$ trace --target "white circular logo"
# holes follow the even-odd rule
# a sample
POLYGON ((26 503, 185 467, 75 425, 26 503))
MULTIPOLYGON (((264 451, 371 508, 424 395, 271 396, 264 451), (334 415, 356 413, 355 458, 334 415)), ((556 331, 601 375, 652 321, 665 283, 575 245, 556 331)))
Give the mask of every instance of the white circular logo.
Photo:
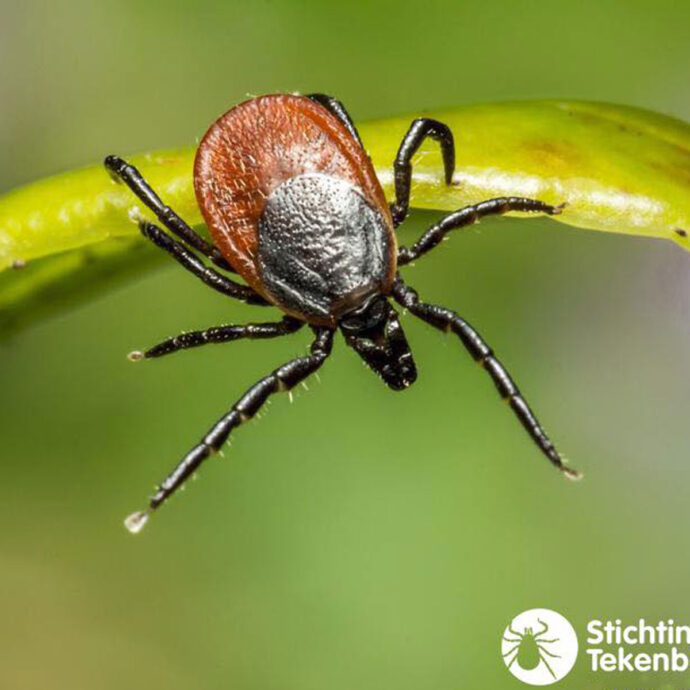
POLYGON ((576 660, 578 651, 578 640, 574 629, 567 619, 558 613, 548 609, 532 609, 523 612, 514 617, 505 630, 501 642, 501 649, 503 660, 512 674, 526 684, 537 686, 549 685, 565 677, 572 669, 576 660))

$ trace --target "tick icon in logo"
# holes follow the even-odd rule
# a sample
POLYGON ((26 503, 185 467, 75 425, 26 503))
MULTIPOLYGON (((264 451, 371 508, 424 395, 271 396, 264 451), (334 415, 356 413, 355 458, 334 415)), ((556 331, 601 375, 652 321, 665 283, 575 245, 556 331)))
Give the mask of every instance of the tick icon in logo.
POLYGON ((526 684, 538 686, 549 685, 565 677, 573 667, 578 654, 578 643, 576 634, 571 624, 562 616, 556 612, 548 609, 532 609, 518 614, 507 626, 502 637, 501 648, 503 660, 513 675, 526 684))

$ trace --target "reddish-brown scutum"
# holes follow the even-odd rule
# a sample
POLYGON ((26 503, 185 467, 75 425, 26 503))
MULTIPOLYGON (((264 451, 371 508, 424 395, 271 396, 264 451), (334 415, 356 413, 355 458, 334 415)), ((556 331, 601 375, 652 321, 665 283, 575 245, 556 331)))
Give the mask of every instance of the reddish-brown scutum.
MULTIPOLYGON (((324 107, 303 96, 289 95, 269 95, 247 101, 233 108, 218 119, 205 134, 197 151, 194 167, 194 183, 197 200, 214 242, 232 266, 252 288, 270 301, 278 303, 263 286, 257 260, 258 226, 267 198, 278 185, 297 175, 318 172, 347 180, 359 189, 368 201, 384 215, 391 235, 391 253, 395 257, 396 245, 391 216, 381 187, 369 158, 344 125, 324 107)), ((395 272, 395 262, 393 259, 384 292, 389 291, 395 272)))

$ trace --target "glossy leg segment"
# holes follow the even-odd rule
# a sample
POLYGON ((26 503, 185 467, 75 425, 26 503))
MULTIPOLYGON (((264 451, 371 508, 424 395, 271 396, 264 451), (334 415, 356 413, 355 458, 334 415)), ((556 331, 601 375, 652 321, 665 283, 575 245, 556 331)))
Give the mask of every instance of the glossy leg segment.
POLYGON ((394 284, 393 293, 395 300, 416 316, 438 329, 447 333, 451 332, 458 336, 471 355, 490 375, 501 397, 507 401, 525 429, 546 457, 570 479, 579 479, 580 473, 566 466, 561 456, 545 432, 509 374, 479 334, 463 319, 456 313, 444 307, 421 302, 416 291, 404 283, 398 275, 394 284))
POLYGON ((563 206, 552 206, 537 200, 520 197, 500 197, 463 208, 444 217, 427 230, 417 242, 410 248, 400 246, 398 252, 398 265, 404 265, 418 258, 438 245, 450 231, 472 225, 487 215, 499 215, 511 212, 541 212, 551 215, 558 215, 562 210, 563 206))
POLYGON ((166 206, 136 168, 117 156, 109 155, 104 162, 105 167, 114 179, 125 183, 134 193, 157 217, 164 226, 188 245, 208 258, 219 267, 227 271, 235 272, 222 255, 218 249, 196 233, 174 210, 166 206))
POLYGON ((409 211, 409 205, 412 169, 411 159, 418 150, 424 140, 429 137, 440 143, 443 160, 446 184, 451 184, 455 166, 455 151, 453 134, 448 126, 438 121, 428 118, 420 118, 413 121, 399 148, 394 164, 395 203, 391 204, 391 211, 394 223, 396 227, 405 219, 409 211))
POLYGON ((130 359, 137 360, 144 358, 158 358, 185 349, 197 347, 211 343, 223 343, 243 339, 266 339, 278 337, 293 333, 300 329, 304 324, 300 321, 286 315, 280 322, 254 323, 239 325, 231 325, 212 327, 204 330, 187 332, 168 339, 142 352, 135 352, 130 354, 130 359))
POLYGON ((290 390, 321 367, 331 352, 334 332, 329 328, 312 327, 315 337, 310 347, 310 353, 306 356, 294 359, 281 366, 252 386, 232 407, 227 414, 220 418, 196 446, 189 451, 162 483, 150 501, 148 509, 134 514, 127 518, 126 525, 130 531, 139 531, 145 523, 150 512, 161 506, 200 466, 206 459, 220 450, 227 440, 232 430, 252 418, 272 394, 290 390))
POLYGON ((349 132, 359 144, 363 148, 362 142, 358 132, 349 114, 344 106, 340 101, 329 95, 318 93, 307 94, 308 98, 324 107, 339 119, 349 132))
POLYGON ((192 252, 179 242, 169 236, 159 227, 147 221, 140 221, 139 226, 142 234, 157 246, 167 252, 186 269, 199 278, 206 284, 224 295, 253 304, 265 305, 268 303, 250 287, 235 282, 206 265, 192 252))

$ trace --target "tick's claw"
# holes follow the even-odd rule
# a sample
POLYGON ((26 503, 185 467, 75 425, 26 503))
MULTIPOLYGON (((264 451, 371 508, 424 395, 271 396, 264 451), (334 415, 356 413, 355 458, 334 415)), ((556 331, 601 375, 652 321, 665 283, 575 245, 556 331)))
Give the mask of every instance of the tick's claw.
POLYGON ((564 465, 561 469, 564 475, 569 479, 573 481, 578 481, 582 479, 583 475, 580 471, 571 468, 564 465))
POLYGON ((113 182, 120 184, 122 181, 120 175, 122 168, 127 164, 122 159, 114 155, 108 155, 104 160, 104 165, 110 176, 113 182))
POLYGON ((130 533, 135 534, 139 533, 147 523, 151 513, 147 510, 142 511, 138 511, 130 515, 125 519, 124 524, 126 528, 130 533))

